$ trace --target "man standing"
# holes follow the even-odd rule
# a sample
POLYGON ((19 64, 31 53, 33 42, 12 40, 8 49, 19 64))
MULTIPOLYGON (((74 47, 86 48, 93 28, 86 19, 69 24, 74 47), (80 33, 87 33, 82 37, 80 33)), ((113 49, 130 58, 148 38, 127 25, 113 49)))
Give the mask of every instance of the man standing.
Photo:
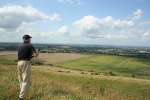
POLYGON ((20 89, 19 100, 24 100, 25 97, 27 93, 28 89, 31 84, 31 79, 30 81, 31 75, 31 64, 30 59, 31 61, 32 57, 37 57, 38 55, 38 54, 35 49, 31 43, 31 38, 33 38, 29 35, 24 35, 23 38, 23 43, 19 46, 18 51, 18 76, 20 84, 20 89))

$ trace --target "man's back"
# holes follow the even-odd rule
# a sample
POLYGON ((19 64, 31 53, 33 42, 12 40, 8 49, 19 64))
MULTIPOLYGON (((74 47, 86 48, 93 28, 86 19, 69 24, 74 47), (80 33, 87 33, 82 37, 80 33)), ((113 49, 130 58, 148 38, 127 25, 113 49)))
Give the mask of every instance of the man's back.
POLYGON ((33 46, 31 46, 33 45, 28 43, 24 43, 20 45, 18 49, 18 60, 31 60, 33 52, 35 52, 35 50, 33 46))

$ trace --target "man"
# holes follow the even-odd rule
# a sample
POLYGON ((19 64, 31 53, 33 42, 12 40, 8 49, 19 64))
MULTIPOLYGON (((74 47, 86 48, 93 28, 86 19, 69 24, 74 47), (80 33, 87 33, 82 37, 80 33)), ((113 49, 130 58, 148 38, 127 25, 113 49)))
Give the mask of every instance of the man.
POLYGON ((33 38, 29 35, 24 35, 23 38, 23 43, 19 46, 18 51, 18 76, 20 84, 20 89, 19 100, 24 100, 25 97, 27 93, 29 87, 31 83, 30 76, 31 78, 31 64, 30 59, 31 61, 32 57, 37 57, 38 55, 38 54, 35 49, 31 43, 31 38, 33 38))

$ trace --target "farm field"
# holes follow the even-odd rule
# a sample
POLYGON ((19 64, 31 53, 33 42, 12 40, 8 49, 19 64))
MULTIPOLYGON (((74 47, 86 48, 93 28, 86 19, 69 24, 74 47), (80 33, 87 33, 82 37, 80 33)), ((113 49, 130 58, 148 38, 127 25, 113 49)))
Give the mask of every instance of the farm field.
MULTIPOLYGON (((44 62, 39 65, 33 65, 32 70, 32 86, 30 89, 30 93, 26 99, 29 100, 150 100, 150 82, 148 74, 141 76, 135 73, 142 69, 145 71, 145 69, 149 70, 149 60, 145 59, 141 59, 124 57, 113 56, 103 55, 93 55, 71 54, 56 53, 54 54, 41 54, 38 60, 44 62), (135 78, 131 77, 131 73, 135 74, 135 78), (123 69, 120 67, 123 66, 123 69)), ((17 75, 16 59, 16 55, 4 55, 0 57, 0 100, 16 100, 18 96, 19 91, 19 87, 17 75)))
POLYGON ((95 72, 95 74, 105 74, 109 73, 115 76, 115 75, 118 76, 137 77, 135 78, 145 78, 150 79, 150 59, 139 58, 125 57, 121 56, 105 55, 93 55, 86 58, 82 58, 66 62, 62 63, 57 66, 59 66, 70 69, 79 70, 95 72))

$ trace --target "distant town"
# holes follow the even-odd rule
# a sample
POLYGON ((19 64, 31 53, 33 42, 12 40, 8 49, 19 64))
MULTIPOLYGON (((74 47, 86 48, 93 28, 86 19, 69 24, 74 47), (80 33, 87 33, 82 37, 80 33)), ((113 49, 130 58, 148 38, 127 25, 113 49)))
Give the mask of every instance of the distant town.
MULTIPOLYGON (((150 47, 139 47, 123 46, 113 46, 97 45, 83 45, 71 44, 73 45, 69 44, 33 44, 39 51, 41 53, 83 53, 100 54, 107 54, 111 55, 126 56, 139 57, 150 58, 150 47)), ((0 43, 0 51, 17 51, 17 48, 20 43, 0 43)))

